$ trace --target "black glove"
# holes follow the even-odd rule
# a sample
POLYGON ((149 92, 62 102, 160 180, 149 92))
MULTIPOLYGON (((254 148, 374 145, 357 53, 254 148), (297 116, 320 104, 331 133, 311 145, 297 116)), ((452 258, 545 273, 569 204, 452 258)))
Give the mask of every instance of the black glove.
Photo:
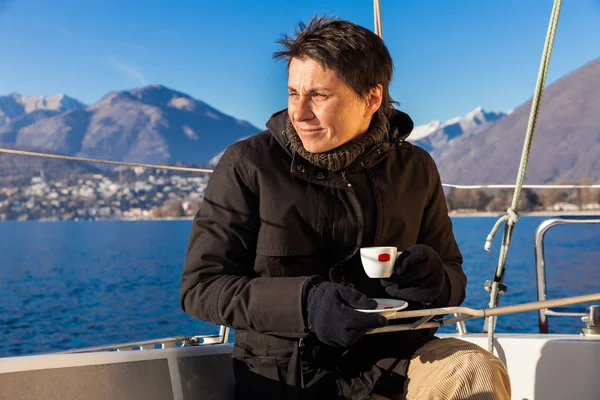
POLYGON ((362 293, 351 287, 326 281, 322 278, 316 276, 308 279, 304 287, 305 310, 308 329, 315 334, 320 341, 331 346, 347 347, 354 343, 370 329, 386 326, 388 322, 386 318, 376 313, 363 313, 354 309, 374 309, 377 305, 376 301, 368 298, 362 293))
POLYGON ((430 305, 443 302, 444 298, 449 297, 449 286, 446 281, 446 277, 443 262, 435 250, 426 245, 420 244, 404 250, 395 262, 392 277, 381 279, 382 284, 389 295, 409 302, 430 305))

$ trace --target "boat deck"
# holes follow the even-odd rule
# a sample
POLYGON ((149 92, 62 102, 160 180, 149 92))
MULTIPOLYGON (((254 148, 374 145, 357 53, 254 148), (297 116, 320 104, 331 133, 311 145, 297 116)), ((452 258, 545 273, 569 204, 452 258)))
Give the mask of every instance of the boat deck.
MULTIPOLYGON (((231 344, 212 344, 198 346, 161 349, 60 354, 33 355, 22 357, 0 358, 0 399, 20 400, 109 399, 179 400, 198 399, 234 399, 234 381, 230 360, 231 344)), ((600 337, 586 337, 574 335, 496 334, 495 352, 507 366, 510 373, 514 399, 524 400, 541 399, 576 399, 599 399, 600 383, 596 373, 600 370, 600 337)), ((442 337, 459 337, 487 348, 487 334, 467 334, 465 335, 438 335, 442 337)))

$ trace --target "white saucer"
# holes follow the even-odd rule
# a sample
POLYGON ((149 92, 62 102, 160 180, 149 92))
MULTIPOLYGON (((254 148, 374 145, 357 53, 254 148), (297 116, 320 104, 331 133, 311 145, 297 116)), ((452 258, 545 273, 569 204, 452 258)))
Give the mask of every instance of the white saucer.
POLYGON ((357 311, 368 313, 378 313, 385 317, 393 316, 396 312, 405 308, 409 305, 406 301, 393 299, 379 298, 373 298, 377 303, 377 308, 373 309, 357 309, 357 311))

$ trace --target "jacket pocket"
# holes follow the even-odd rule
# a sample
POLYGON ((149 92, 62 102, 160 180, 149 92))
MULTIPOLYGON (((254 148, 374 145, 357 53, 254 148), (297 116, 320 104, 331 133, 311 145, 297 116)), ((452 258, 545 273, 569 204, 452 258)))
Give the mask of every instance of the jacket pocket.
POLYGON ((314 227, 307 223, 303 225, 298 221, 285 227, 276 227, 263 224, 259 231, 256 250, 255 270, 260 276, 283 277, 309 276, 316 274, 322 274, 326 275, 330 265, 321 245, 321 237, 314 227))
POLYGON ((317 250, 322 242, 322 236, 323 228, 322 223, 323 219, 317 202, 314 203, 318 206, 309 210, 298 207, 287 206, 284 210, 274 210, 272 214, 268 217, 262 217, 257 239, 257 253, 264 255, 275 256, 304 256, 314 254, 317 250))
POLYGON ((286 391, 286 380, 282 377, 285 371, 280 371, 277 359, 273 357, 245 357, 241 358, 235 358, 233 361, 234 371, 237 389, 237 399, 251 399, 276 400, 288 398, 286 391))
POLYGON ((264 380, 271 383, 271 389, 285 390, 289 365, 293 352, 294 342, 246 332, 239 332, 240 342, 234 345, 233 356, 242 366, 241 375, 245 376, 256 375, 260 376, 259 380, 264 380))

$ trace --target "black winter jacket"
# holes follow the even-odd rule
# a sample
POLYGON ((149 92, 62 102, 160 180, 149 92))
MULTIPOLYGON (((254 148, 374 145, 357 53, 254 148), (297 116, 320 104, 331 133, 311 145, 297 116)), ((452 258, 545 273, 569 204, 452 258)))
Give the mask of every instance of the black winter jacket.
POLYGON ((457 306, 465 297, 466 278, 462 270, 462 256, 455 240, 437 167, 428 152, 404 141, 413 128, 412 120, 399 110, 390 121, 391 127, 388 140, 375 146, 339 174, 312 165, 289 149, 285 134, 287 109, 273 115, 267 124, 267 130, 230 146, 222 156, 207 185, 203 204, 194 218, 181 281, 181 306, 192 317, 236 329, 234 365, 240 398, 366 398, 376 385, 392 382, 414 350, 432 337, 435 330, 425 330, 367 335, 348 349, 333 348, 320 343, 306 328, 302 308, 302 288, 307 277, 317 275, 352 286, 371 297, 389 297, 377 279, 368 278, 361 267, 359 249, 365 246, 397 246, 400 251, 416 244, 427 244, 437 251, 444 263, 449 285, 447 303, 434 306, 457 306), (369 238, 364 237, 363 226, 368 221, 373 228, 369 238), (359 190, 350 185, 354 181, 364 182, 359 190), (374 209, 364 210, 364 204, 374 205, 374 209), (366 192, 371 201, 363 201, 366 192))

